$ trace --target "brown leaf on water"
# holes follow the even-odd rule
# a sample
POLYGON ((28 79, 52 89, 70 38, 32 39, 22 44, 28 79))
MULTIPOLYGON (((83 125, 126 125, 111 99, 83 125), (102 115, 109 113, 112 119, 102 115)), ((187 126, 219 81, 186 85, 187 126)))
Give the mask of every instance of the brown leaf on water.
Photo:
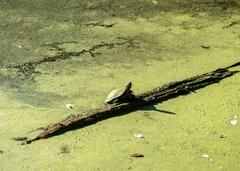
POLYGON ((133 153, 132 152, 131 157, 141 158, 139 157, 144 157, 144 155, 140 153, 133 153))

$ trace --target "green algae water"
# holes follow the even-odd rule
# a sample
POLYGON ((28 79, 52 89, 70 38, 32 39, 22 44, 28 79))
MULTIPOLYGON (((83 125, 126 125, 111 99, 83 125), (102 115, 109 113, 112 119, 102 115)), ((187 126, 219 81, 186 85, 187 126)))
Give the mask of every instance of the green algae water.
POLYGON ((135 94, 141 93, 173 81, 178 81, 219 68, 230 65, 240 60, 240 12, 240 3, 235 0, 201 0, 197 1, 176 0, 172 1, 164 0, 135 0, 128 1, 98 0, 42 1, 25 0, 21 1, 5 0, 0 0, 0 125, 0 171, 57 170, 90 170, 129 170, 144 171, 161 170, 168 171, 217 170, 236 171, 240 169, 238 162, 240 157, 239 136, 240 128, 238 124, 234 125, 230 124, 231 119, 237 120, 240 116, 240 75, 237 74, 218 83, 198 90, 194 93, 176 98, 153 106, 149 106, 127 114, 100 121, 95 124, 44 140, 37 141, 29 145, 20 145, 20 143, 11 139, 14 137, 33 137, 40 132, 32 130, 60 121, 71 114, 76 114, 101 106, 110 90, 124 87, 130 80, 133 84, 133 90, 135 94), (144 158, 134 158, 130 156, 134 153, 144 154, 144 158), (137 138, 133 136, 140 132, 144 138, 137 138), (74 108, 68 109, 65 104, 72 104, 74 108))

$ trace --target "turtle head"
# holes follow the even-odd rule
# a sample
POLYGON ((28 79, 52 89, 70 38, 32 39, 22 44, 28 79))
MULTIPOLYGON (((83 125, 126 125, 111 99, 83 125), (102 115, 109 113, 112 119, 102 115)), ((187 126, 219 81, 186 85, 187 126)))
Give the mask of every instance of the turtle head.
POLYGON ((126 87, 125 90, 130 90, 132 86, 132 84, 133 83, 129 82, 126 87))

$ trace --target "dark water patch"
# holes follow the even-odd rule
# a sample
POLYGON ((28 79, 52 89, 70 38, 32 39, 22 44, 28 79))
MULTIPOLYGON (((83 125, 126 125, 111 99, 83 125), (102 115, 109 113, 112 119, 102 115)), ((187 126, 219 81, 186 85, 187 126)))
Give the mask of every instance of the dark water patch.
POLYGON ((221 13, 230 10, 240 9, 240 2, 236 0, 179 0, 169 1, 171 0, 164 1, 160 0, 152 1, 143 1, 139 0, 131 1, 125 0, 121 1, 110 0, 106 1, 101 1, 89 9, 103 12, 113 17, 119 17, 131 19, 136 19, 140 17, 149 18, 160 14, 160 12, 186 13, 199 12, 208 12, 213 14, 216 13, 221 13))
POLYGON ((2 90, 6 92, 14 99, 16 99, 21 102, 31 105, 35 107, 48 107, 52 106, 57 102, 58 102, 63 100, 67 98, 53 93, 38 91, 36 88, 36 84, 33 80, 29 79, 19 79, 16 75, 12 74, 7 75, 3 74, 0 73, 0 81, 2 90))
POLYGON ((227 25, 223 27, 224 29, 232 27, 238 25, 240 25, 240 20, 236 20, 227 25))
POLYGON ((240 4, 238 1, 234 0, 193 0, 183 3, 179 3, 179 9, 182 9, 183 11, 190 12, 209 12, 209 13, 218 15, 220 13, 229 12, 226 10, 231 10, 240 9, 240 4))
POLYGON ((90 22, 82 24, 82 26, 85 26, 98 27, 110 28, 113 27, 115 24, 116 26, 116 23, 108 24, 106 24, 102 22, 90 22))
POLYGON ((6 1, 2 0, 0 2, 2 7, 24 11, 24 13, 29 14, 39 15, 46 18, 47 20, 62 21, 74 21, 83 22, 102 19, 112 17, 118 17, 130 19, 136 19, 140 17, 148 18, 157 15, 161 12, 182 12, 186 13, 199 12, 220 13, 225 11, 230 10, 240 9, 240 2, 236 0, 165 0, 157 0, 153 1, 149 0, 136 0, 132 1, 126 0, 119 1, 113 0, 71 0, 55 0, 49 1, 45 0, 39 1, 28 0, 18 1, 10 0, 6 1))
POLYGON ((92 45, 90 48, 86 49, 82 49, 78 51, 69 51, 62 47, 61 46, 67 43, 76 43, 74 44, 78 43, 74 41, 70 42, 56 42, 43 45, 55 51, 56 55, 42 58, 42 59, 35 61, 30 61, 22 64, 12 65, 8 67, 13 68, 14 68, 18 70, 19 73, 24 75, 27 79, 28 78, 32 77, 34 81, 34 76, 32 75, 38 73, 35 68, 39 65, 47 63, 59 62, 64 60, 68 60, 74 57, 78 57, 84 54, 88 54, 92 57, 95 57, 99 55, 102 55, 102 53, 98 51, 103 49, 106 50, 116 48, 120 46, 126 46, 126 48, 134 48, 136 43, 134 38, 130 37, 118 37, 116 42, 106 42, 102 41, 98 44, 92 45))

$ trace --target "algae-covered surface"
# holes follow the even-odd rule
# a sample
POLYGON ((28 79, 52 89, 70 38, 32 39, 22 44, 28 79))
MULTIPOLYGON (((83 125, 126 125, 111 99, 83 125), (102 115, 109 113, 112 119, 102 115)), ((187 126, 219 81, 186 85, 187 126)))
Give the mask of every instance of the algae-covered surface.
MULTIPOLYGON (((67 132, 65 134, 38 141, 28 145, 21 145, 12 137, 34 137, 38 132, 33 130, 59 121, 71 114, 77 114, 103 105, 104 100, 110 90, 124 86, 131 80, 133 84, 133 90, 137 94, 173 81, 177 81, 233 64, 240 60, 240 2, 236 0, 126 0, 119 1, 111 0, 38 0, 23 0, 19 1, 9 0, 0 0, 0 125, 0 171, 33 170, 87 170, 140 170, 144 171, 151 170, 178 171, 195 170, 218 170, 235 171, 240 170, 239 160, 240 156, 240 127, 236 122, 240 116, 240 75, 237 74, 218 83, 206 87, 188 95, 179 97, 153 106, 149 106, 128 114, 110 118, 83 128, 67 132), (143 158, 134 158, 130 156, 134 153, 144 154, 143 158), (140 132, 144 137, 139 139, 133 136, 140 132), (72 109, 66 108, 65 104, 74 104, 72 109)), ((240 70, 238 66, 232 70, 240 70)))

